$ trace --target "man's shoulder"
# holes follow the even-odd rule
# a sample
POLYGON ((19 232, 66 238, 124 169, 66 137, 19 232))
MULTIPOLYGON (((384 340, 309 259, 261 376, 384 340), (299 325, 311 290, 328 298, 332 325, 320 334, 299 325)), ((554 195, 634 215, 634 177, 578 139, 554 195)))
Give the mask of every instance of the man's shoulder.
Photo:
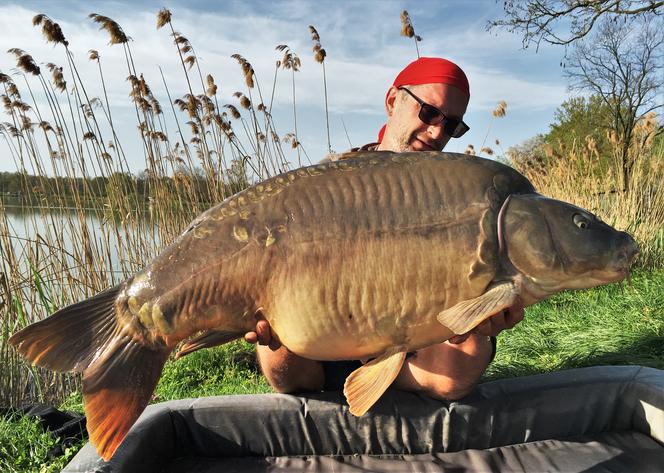
POLYGON ((361 147, 351 148, 350 152, 369 151, 377 151, 378 147, 381 144, 378 142, 372 142, 374 143, 369 143, 364 145, 361 147))
POLYGON ((330 153, 323 158, 320 163, 332 162, 341 160, 351 158, 353 157, 353 153, 357 152, 366 151, 376 151, 380 143, 375 142, 366 144, 360 147, 354 147, 349 150, 342 153, 330 153))

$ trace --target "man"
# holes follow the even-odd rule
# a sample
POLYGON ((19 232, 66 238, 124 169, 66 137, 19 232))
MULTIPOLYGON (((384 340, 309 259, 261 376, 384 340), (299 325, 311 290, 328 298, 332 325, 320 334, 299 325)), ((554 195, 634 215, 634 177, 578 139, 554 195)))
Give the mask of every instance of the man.
MULTIPOLYGON (((441 151, 452 137, 459 137, 469 129, 462 120, 469 101, 469 86, 465 73, 455 64, 442 58, 420 58, 410 64, 399 74, 386 94, 385 104, 387 123, 379 133, 378 142, 363 146, 361 150, 396 151, 441 151)), ((490 318, 469 333, 454 337, 446 342, 419 350, 408 357, 394 383, 400 389, 422 392, 434 398, 449 400, 460 399, 472 391, 495 353, 495 336, 503 330, 511 328, 523 318, 523 308, 520 304, 490 318)), ((302 358, 288 351, 271 332, 266 320, 258 320, 255 332, 246 333, 245 338, 249 343, 258 343, 257 354, 261 368, 271 386, 278 392, 315 391, 323 389, 342 389, 343 381, 348 374, 361 365, 360 361, 340 362, 320 362, 302 358)))

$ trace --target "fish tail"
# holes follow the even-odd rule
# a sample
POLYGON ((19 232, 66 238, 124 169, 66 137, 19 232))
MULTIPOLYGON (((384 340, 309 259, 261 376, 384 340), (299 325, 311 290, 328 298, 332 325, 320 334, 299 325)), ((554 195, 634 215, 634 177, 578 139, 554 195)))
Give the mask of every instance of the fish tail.
POLYGON ((166 347, 154 347, 141 344, 127 336, 119 336, 104 353, 103 357, 97 360, 83 372, 83 394, 87 419, 87 428, 91 441, 104 460, 108 461, 149 402, 171 350, 166 347))
POLYGON ((56 312, 48 318, 25 327, 10 338, 9 342, 16 347, 20 354, 32 363, 58 372, 75 371, 82 371, 88 367, 119 330, 116 320, 115 299, 126 283, 121 284, 105 290, 88 299, 68 306, 56 312))
POLYGON ((92 442, 105 460, 110 459, 130 428, 148 404, 171 349, 163 344, 146 345, 135 339, 127 328, 119 324, 116 312, 116 300, 126 283, 121 283, 90 298, 61 309, 48 318, 27 327, 13 335, 9 340, 25 358, 34 364, 56 371, 83 371, 83 392, 88 431, 92 442))

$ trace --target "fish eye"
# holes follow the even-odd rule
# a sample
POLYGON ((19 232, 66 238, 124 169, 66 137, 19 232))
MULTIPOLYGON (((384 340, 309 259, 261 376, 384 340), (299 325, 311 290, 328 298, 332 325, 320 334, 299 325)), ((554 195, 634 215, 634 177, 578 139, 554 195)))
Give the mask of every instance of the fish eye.
POLYGON ((589 222, 590 223, 588 219, 582 215, 578 213, 577 213, 573 215, 573 221, 576 226, 581 229, 585 229, 589 226, 589 222))

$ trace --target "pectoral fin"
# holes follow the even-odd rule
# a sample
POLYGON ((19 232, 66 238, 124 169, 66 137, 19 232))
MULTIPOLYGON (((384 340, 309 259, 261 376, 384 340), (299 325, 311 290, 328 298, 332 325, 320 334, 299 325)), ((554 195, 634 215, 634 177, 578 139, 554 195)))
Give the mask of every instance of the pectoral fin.
POLYGON ((518 296, 518 292, 517 288, 513 282, 504 282, 495 285, 482 295, 478 297, 460 302, 454 306, 440 313, 437 317, 438 321, 456 334, 462 334, 471 330, 490 316, 496 314, 502 310, 511 306, 515 303, 518 296))
POLYGON ((344 388, 344 394, 348 402, 351 413, 356 416, 361 416, 374 404, 391 384, 400 371, 406 356, 406 349, 400 346, 391 348, 380 356, 352 372, 345 381, 344 388))
POLYGON ((201 349, 208 348, 224 344, 236 339, 242 336, 242 332, 232 331, 223 331, 209 330, 197 337, 184 343, 174 358, 177 359, 201 349))

